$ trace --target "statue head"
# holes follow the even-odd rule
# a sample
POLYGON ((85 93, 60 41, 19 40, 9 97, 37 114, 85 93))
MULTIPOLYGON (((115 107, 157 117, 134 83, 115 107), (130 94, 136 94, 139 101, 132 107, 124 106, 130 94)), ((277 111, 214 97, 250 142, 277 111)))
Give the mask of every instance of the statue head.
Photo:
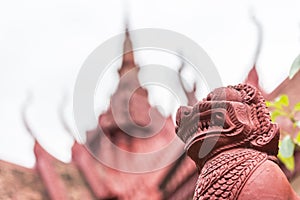
POLYGON ((197 103, 192 107, 182 106, 178 109, 176 117, 176 133, 186 144, 186 149, 187 153, 194 161, 200 165, 216 153, 234 148, 250 148, 276 156, 278 152, 279 129, 277 124, 272 123, 270 117, 268 109, 266 107, 264 98, 258 90, 251 85, 243 84, 238 85, 218 88, 209 93, 207 97, 201 101, 197 103))

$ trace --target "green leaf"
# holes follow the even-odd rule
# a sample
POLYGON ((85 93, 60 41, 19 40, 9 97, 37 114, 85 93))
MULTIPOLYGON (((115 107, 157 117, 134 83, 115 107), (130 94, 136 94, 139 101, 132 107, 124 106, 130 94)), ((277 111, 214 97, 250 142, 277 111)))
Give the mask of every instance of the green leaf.
POLYGON ((300 111, 300 102, 298 103, 294 106, 294 111, 300 111))
POLYGON ((281 116, 285 116, 287 115, 283 112, 279 110, 275 110, 271 112, 271 119, 274 123, 275 122, 277 117, 281 116))
POLYGON ((300 132, 298 132, 298 134, 295 139, 295 143, 300 146, 300 132))
POLYGON ((289 105, 289 99, 287 95, 281 95, 278 101, 279 104, 280 102, 280 105, 287 106, 289 105))
POLYGON ((266 102, 267 107, 278 108, 276 109, 282 110, 282 106, 288 106, 289 104, 289 99, 287 95, 282 95, 278 97, 277 97, 274 102, 266 102))
POLYGON ((268 107, 276 108, 277 109, 282 110, 282 105, 280 101, 279 103, 280 97, 278 97, 275 101, 270 103, 268 107))
POLYGON ((293 156, 295 147, 295 145, 292 139, 288 134, 287 136, 285 136, 281 142, 281 145, 279 147, 279 152, 283 157, 288 158, 292 156, 293 156))
POLYGON ((300 67, 300 55, 298 55, 294 61, 290 69, 289 76, 289 77, 291 80, 298 71, 299 71, 300 67))
POLYGON ((295 163, 294 156, 292 156, 287 158, 283 157, 279 152, 278 156, 279 160, 285 165, 288 170, 293 171, 294 171, 295 167, 295 163))
POLYGON ((267 101, 265 102, 267 107, 274 107, 274 103, 270 101, 267 101))

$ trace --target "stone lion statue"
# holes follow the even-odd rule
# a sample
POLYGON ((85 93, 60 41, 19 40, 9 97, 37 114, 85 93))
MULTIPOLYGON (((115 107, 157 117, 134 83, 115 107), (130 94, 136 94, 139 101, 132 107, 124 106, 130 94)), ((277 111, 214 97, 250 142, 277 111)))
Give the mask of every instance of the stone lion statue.
POLYGON ((194 200, 215 199, 238 200, 254 200, 258 199, 263 200, 275 199, 290 200, 300 199, 291 187, 287 179, 277 164, 278 145, 279 137, 279 128, 277 124, 271 122, 269 112, 266 107, 264 98, 258 90, 251 85, 243 84, 219 88, 214 90, 204 99, 196 104, 192 107, 182 106, 178 109, 176 119, 176 133, 186 144, 185 148, 189 157, 191 157, 198 167, 199 175, 194 195, 194 200))

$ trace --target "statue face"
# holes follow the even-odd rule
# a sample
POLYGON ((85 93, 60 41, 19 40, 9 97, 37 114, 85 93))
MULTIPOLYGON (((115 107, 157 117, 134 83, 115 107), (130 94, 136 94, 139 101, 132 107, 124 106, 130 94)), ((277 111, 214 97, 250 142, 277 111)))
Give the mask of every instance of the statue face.
POLYGON ((241 95, 236 90, 229 88, 218 88, 209 94, 206 99, 204 99, 192 107, 183 106, 178 109, 176 119, 177 128, 176 131, 178 136, 186 143, 188 143, 192 140, 202 140, 213 137, 225 137, 236 136, 240 134, 246 134, 255 129, 255 126, 251 119, 251 110, 249 105, 242 103, 241 95))
POLYGON ((239 85, 239 87, 225 87, 216 89, 209 94, 206 98, 196 104, 192 107, 183 106, 178 109, 176 117, 176 133, 186 144, 186 149, 197 146, 197 150, 200 148, 204 140, 217 148, 223 148, 227 146, 242 145, 249 147, 254 146, 262 147, 268 144, 273 137, 275 133, 270 136, 266 133, 272 129, 273 125, 270 121, 269 113, 265 106, 264 100, 259 92, 251 86, 245 85, 239 85))

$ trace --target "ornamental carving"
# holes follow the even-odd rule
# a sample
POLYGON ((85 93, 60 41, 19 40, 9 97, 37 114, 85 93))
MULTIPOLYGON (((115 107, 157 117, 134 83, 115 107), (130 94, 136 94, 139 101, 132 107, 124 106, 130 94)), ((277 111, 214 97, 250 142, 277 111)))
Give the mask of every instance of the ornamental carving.
POLYGON ((185 148, 187 153, 193 160, 196 164, 199 170, 199 176, 194 195, 194 200, 215 199, 223 199, 232 200, 241 199, 245 200, 262 199, 299 199, 289 184, 285 176, 277 165, 277 160, 279 136, 279 128, 277 124, 271 122, 270 116, 263 97, 259 91, 251 85, 243 84, 238 85, 218 88, 213 91, 204 99, 196 104, 192 107, 182 106, 178 109, 176 119, 176 133, 186 144, 185 148))

